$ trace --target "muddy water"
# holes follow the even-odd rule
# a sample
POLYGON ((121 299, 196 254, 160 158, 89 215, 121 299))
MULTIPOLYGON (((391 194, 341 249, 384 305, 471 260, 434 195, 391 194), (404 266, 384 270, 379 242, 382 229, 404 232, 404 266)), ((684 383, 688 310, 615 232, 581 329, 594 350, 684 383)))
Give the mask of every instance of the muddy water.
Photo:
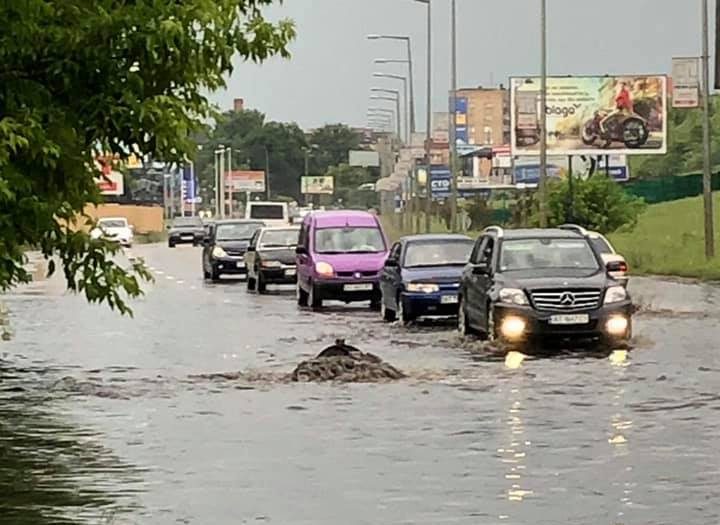
POLYGON ((406 329, 385 325, 364 308, 333 306, 321 314, 298 312, 290 291, 249 297, 241 284, 204 285, 198 277, 199 252, 149 247, 137 250, 156 271, 157 282, 136 308, 136 319, 130 322, 64 294, 56 283, 37 283, 30 291, 5 298, 11 309, 15 339, 0 346, 0 523, 233 524, 237 523, 350 524, 526 523, 703 524, 719 523, 720 473, 720 320, 717 288, 639 280, 633 290, 646 307, 636 321, 637 347, 629 353, 595 354, 560 352, 546 358, 498 357, 476 343, 460 342, 447 324, 406 329), (289 384, 278 379, 339 337, 382 358, 407 373, 407 379, 384 384, 289 384))

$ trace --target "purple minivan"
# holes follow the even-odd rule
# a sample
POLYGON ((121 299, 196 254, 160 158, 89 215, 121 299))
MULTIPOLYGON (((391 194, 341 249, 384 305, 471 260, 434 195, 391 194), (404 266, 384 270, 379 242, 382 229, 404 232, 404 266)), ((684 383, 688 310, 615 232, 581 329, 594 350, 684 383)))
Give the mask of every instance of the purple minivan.
POLYGON ((302 221, 297 248, 297 297, 299 305, 320 308, 323 300, 338 300, 346 303, 369 300, 372 308, 378 308, 380 303, 379 278, 388 254, 388 244, 381 225, 376 216, 367 212, 342 210, 309 213, 302 221))

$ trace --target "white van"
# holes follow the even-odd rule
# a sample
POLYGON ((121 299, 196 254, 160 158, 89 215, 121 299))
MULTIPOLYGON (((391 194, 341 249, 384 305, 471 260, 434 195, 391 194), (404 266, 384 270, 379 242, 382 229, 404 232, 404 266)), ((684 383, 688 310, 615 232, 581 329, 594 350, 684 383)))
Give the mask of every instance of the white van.
POLYGON ((259 220, 266 224, 266 226, 286 226, 291 224, 288 204, 284 202, 254 201, 250 201, 246 206, 245 219, 259 220))

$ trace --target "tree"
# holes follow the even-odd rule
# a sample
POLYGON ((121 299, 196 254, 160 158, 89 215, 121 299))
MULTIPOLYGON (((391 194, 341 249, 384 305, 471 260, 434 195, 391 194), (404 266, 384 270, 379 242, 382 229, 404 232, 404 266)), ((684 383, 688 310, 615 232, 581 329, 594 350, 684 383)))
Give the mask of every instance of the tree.
POLYGON ((294 123, 266 122, 264 114, 254 110, 228 111, 218 117, 214 128, 198 142, 199 149, 196 169, 199 175, 204 198, 207 202, 214 197, 215 176, 214 171, 214 151, 221 145, 233 150, 233 168, 265 171, 269 161, 271 195, 275 197, 282 195, 297 198, 299 194, 300 177, 304 168, 304 149, 307 145, 304 132, 294 123))
MULTIPOLYGON (((573 180, 573 195, 571 198, 569 180, 553 181, 550 185, 548 203, 548 224, 552 227, 568 222, 576 223, 589 229, 603 233, 612 232, 624 226, 635 226, 639 215, 645 207, 644 201, 625 192, 620 185, 605 175, 597 174, 585 180, 573 180)), ((536 215, 533 219, 537 226, 538 220, 536 215)))
POLYGON ((375 191, 358 189, 361 185, 374 182, 378 179, 365 168, 348 166, 346 163, 331 167, 326 174, 334 178, 334 195, 333 197, 335 201, 342 201, 344 207, 353 208, 368 208, 378 206, 378 197, 375 191))
POLYGON ((90 302, 104 302, 125 313, 129 311, 124 299, 142 294, 139 282, 150 277, 141 265, 125 269, 113 257, 119 246, 107 242, 90 240, 88 234, 77 230, 77 219, 87 204, 100 201, 93 179, 95 172, 91 161, 94 151, 108 151, 126 156, 131 149, 170 161, 195 155, 192 134, 202 129, 202 123, 216 114, 204 94, 223 87, 235 55, 258 62, 274 55, 288 56, 287 46, 294 36, 294 26, 288 21, 272 23, 264 19, 262 9, 274 0, 188 0, 181 2, 119 2, 112 0, 10 0, 0 3, 0 16, 4 28, 0 35, 0 290, 30 279, 23 267, 23 250, 28 246, 38 247, 47 258, 59 257, 69 289, 83 292, 90 302))
POLYGON ((326 173, 330 167, 349 163, 349 151, 358 149, 361 143, 361 135, 356 131, 343 124, 332 124, 316 129, 310 134, 308 142, 317 149, 311 154, 310 161, 311 174, 316 175, 321 175, 326 173))

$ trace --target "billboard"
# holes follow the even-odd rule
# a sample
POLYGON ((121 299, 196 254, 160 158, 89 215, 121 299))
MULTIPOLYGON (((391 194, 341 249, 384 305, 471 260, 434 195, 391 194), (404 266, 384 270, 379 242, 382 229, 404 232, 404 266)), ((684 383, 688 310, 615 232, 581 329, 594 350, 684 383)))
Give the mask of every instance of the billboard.
POLYGON ((101 194, 108 196, 120 196, 124 195, 124 184, 123 173, 116 171, 111 171, 106 173, 104 172, 94 180, 101 194))
POLYGON ((331 176, 303 176, 301 179, 301 193, 306 194, 325 194, 332 195, 334 192, 334 178, 331 176))
POLYGON ((454 122, 455 130, 455 139, 457 144, 468 144, 469 140, 468 127, 468 97, 455 97, 455 118, 454 122))
POLYGON ((349 166, 370 167, 380 167, 380 161, 378 151, 366 151, 357 150, 353 151, 349 151, 349 166))
MULTIPOLYGON (((552 77, 547 78, 547 101, 546 110, 547 132, 547 150, 549 155, 664 154, 667 149, 667 78, 662 75, 630 76, 552 77)), ((535 156, 540 154, 540 78, 536 77, 510 78, 511 98, 511 142, 512 154, 516 156, 526 155, 535 156)))
POLYGON ((240 192, 265 192, 265 171, 255 171, 235 170, 225 173, 225 185, 228 190, 240 192))
POLYGON ((672 108, 695 108, 699 107, 700 99, 700 59, 696 57, 689 58, 673 58, 672 63, 672 108))
MULTIPOLYGON (((625 182, 629 180, 629 167, 626 155, 609 155, 600 157, 572 156, 572 173, 575 178, 588 178, 592 173, 607 174, 617 182, 625 182), (609 169, 606 169, 606 156, 609 160, 609 169)), ((517 157, 514 162, 513 183, 535 186, 539 183, 540 164, 538 157, 517 157)), ((570 170, 570 157, 564 156, 549 156, 547 160, 547 173, 549 178, 566 178, 570 170)))

